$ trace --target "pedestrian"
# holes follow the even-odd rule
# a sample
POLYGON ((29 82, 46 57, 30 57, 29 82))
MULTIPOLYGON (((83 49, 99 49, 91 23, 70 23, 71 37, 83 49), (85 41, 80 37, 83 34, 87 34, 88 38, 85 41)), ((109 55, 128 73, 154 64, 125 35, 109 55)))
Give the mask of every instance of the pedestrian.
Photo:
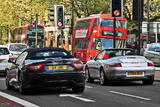
POLYGON ((146 45, 143 45, 140 51, 140 55, 142 55, 143 57, 146 47, 146 45))

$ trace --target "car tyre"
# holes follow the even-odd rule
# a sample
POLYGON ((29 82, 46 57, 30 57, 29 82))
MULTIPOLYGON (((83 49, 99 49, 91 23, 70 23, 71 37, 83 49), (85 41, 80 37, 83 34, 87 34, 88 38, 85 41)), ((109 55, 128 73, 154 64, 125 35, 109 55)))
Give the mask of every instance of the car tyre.
POLYGON ((76 93, 83 92, 85 88, 85 86, 75 86, 77 87, 73 87, 72 90, 72 91, 76 93))
POLYGON ((19 80, 19 93, 22 95, 26 94, 26 90, 24 88, 23 80, 22 73, 20 73, 19 77, 20 75, 19 80))
POLYGON ((6 74, 5 80, 6 84, 6 88, 9 90, 12 90, 13 88, 10 84, 8 78, 6 74))
POLYGON ((101 69, 100 74, 100 83, 101 85, 105 85, 107 82, 107 80, 103 69, 101 69))
POLYGON ((142 80, 143 84, 146 85, 152 85, 154 81, 154 77, 153 76, 151 77, 147 78, 149 79, 142 80))
POLYGON ((95 82, 94 81, 94 79, 90 77, 89 69, 87 68, 86 67, 85 74, 85 78, 86 82, 91 83, 95 82))

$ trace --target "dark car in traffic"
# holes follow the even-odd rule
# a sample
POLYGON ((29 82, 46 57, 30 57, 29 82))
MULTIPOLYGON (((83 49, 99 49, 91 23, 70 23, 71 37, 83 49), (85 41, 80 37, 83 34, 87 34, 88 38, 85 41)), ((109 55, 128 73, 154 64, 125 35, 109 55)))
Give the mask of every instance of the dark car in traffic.
POLYGON ((16 61, 9 60, 10 63, 13 63, 11 67, 7 69, 6 79, 6 83, 7 89, 19 88, 18 89, 21 94, 25 94, 28 89, 32 89, 47 88, 51 87, 52 88, 71 88, 73 92, 83 92, 85 88, 85 74, 83 68, 83 64, 80 60, 73 57, 69 52, 62 48, 44 47, 46 48, 35 48, 27 49, 20 54, 16 60, 16 61))

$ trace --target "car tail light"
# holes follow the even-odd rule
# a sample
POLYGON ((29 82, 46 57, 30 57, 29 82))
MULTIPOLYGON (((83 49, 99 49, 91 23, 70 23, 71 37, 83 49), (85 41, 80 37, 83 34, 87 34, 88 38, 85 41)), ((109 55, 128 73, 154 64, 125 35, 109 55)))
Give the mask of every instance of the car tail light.
POLYGON ((83 63, 79 62, 73 62, 71 63, 72 67, 74 67, 76 69, 82 69, 83 67, 83 63))
POLYGON ((136 59, 136 57, 127 57, 127 59, 136 59))
POLYGON ((14 62, 15 58, 13 57, 9 57, 9 60, 13 60, 14 62))
POLYGON ((109 65, 109 67, 122 67, 120 63, 117 64, 109 65))
POLYGON ((146 64, 149 66, 153 66, 153 64, 151 63, 146 64))
POLYGON ((38 71, 43 68, 46 64, 30 64, 32 65, 28 65, 27 67, 29 70, 38 71))

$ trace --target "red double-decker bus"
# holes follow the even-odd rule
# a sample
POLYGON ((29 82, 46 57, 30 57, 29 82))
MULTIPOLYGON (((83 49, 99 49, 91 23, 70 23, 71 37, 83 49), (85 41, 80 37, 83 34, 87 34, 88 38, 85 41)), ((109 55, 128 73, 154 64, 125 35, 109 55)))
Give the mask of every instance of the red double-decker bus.
POLYGON ((26 26, 16 27, 14 29, 14 33, 13 42, 16 43, 24 43, 28 45, 26 46, 32 47, 44 47, 45 45, 45 37, 44 26, 40 25, 37 25, 37 46, 36 45, 36 29, 35 25, 31 25, 31 24, 26 26))
MULTIPOLYGON (((99 14, 97 15, 91 15, 91 16, 78 19, 75 26, 73 30, 73 55, 78 58, 82 61, 84 62, 88 61, 91 57, 96 56, 98 52, 102 49, 113 48, 113 39, 114 27, 113 29, 114 23, 113 18, 109 15, 111 14, 99 14)), ((126 24, 126 20, 123 16, 122 18, 116 18, 116 48, 120 48, 125 47, 126 43, 127 33, 126 24)))

